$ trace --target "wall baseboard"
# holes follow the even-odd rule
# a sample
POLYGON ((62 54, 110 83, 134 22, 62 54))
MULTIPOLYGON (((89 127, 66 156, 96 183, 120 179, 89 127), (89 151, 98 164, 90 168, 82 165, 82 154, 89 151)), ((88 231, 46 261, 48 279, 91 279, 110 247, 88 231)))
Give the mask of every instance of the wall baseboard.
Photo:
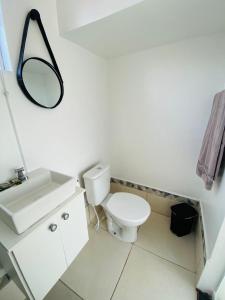
POLYGON ((162 197, 175 200, 178 202, 184 202, 189 204, 197 208, 199 207, 199 202, 195 200, 188 198, 180 196, 170 193, 155 189, 148 186, 140 185, 142 184, 137 184, 132 182, 119 179, 115 178, 111 178, 111 183, 115 183, 128 187, 132 188, 149 193, 162 197))

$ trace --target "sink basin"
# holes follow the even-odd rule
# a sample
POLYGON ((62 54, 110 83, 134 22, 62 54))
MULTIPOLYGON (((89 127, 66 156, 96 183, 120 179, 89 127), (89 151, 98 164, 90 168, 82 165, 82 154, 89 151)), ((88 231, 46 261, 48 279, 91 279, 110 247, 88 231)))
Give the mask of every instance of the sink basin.
POLYGON ((59 173, 44 169, 38 169, 28 174, 28 180, 17 186, 11 188, 0 193, 0 218, 13 230, 18 234, 22 233, 39 220, 59 205, 74 193, 76 188, 76 183, 75 178, 59 173))

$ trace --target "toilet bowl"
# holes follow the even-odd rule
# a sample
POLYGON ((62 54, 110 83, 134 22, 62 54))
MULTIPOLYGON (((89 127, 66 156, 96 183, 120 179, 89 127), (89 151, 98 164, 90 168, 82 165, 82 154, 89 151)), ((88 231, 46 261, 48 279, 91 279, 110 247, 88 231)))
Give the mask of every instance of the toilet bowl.
POLYGON ((114 236, 124 241, 128 242, 132 242, 136 241, 137 237, 137 231, 138 227, 146 221, 150 214, 151 210, 149 204, 142 198, 136 195, 129 193, 125 193, 121 192, 119 193, 109 194, 107 198, 101 203, 102 207, 103 207, 107 217, 107 223, 108 231, 114 236))
POLYGON ((139 196, 129 193, 123 193, 123 192, 111 194, 109 193, 110 189, 110 170, 109 166, 97 165, 84 174, 83 176, 85 184, 87 199, 88 203, 94 206, 101 205, 105 212, 107 219, 107 227, 110 234, 123 241, 128 242, 132 242, 136 241, 137 237, 137 231, 138 227, 146 221, 149 216, 151 212, 150 206, 146 200, 139 196))

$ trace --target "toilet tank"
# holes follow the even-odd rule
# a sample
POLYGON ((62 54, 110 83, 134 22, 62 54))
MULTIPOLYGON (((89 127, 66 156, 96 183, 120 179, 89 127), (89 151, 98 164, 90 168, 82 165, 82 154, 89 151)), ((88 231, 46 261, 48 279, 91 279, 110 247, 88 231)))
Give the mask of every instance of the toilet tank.
POLYGON ((99 164, 85 173, 83 176, 85 185, 86 192, 88 203, 94 206, 98 205, 105 199, 108 194, 110 190, 110 166, 106 165, 99 164))

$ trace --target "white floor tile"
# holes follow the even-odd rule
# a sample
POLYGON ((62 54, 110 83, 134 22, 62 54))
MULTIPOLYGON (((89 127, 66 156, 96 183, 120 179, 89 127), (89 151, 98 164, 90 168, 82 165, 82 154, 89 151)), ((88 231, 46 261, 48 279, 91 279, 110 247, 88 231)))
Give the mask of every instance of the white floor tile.
POLYGON ((57 283, 48 294, 44 299, 45 300, 81 300, 81 298, 70 290, 70 289, 65 286, 62 282, 58 281, 57 283))
POLYGON ((16 285, 12 280, 10 283, 1 290, 0 291, 0 299, 3 300, 25 300, 25 296, 16 285))
POLYGON ((153 253, 185 268, 195 273, 196 268, 195 261, 195 235, 191 234, 183 237, 178 237, 170 231, 170 218, 156 213, 152 212, 147 222, 142 225, 138 233, 138 239, 135 244, 153 253))
POLYGON ((195 283, 195 274, 156 256, 138 247, 134 246, 132 249, 123 273, 112 300, 155 300, 196 300, 195 283))
POLYGON ((131 244, 122 242, 113 237, 107 232, 101 229, 97 232, 90 231, 90 239, 88 243, 65 274, 63 276, 61 280, 64 282, 79 295, 86 300, 109 300, 112 294, 121 273, 129 252, 131 248, 131 244))

